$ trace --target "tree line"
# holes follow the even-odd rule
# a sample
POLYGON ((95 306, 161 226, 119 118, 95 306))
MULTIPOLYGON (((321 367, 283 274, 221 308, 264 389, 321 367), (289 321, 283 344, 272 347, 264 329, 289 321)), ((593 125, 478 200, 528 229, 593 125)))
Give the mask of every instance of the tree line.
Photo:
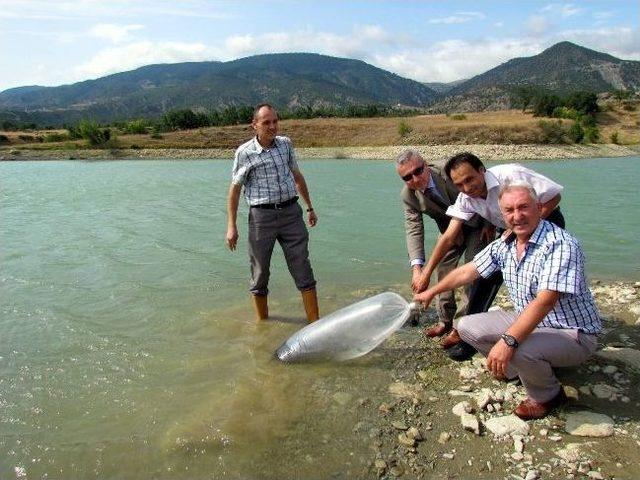
POLYGON ((564 138, 575 143, 593 143, 599 141, 600 135, 596 123, 596 115, 599 110, 597 93, 589 91, 575 91, 563 96, 539 87, 527 85, 514 88, 511 97, 511 105, 517 108, 521 108, 523 112, 530 110, 534 116, 541 116, 562 119, 570 119, 574 121, 570 127, 565 128, 560 120, 553 122, 540 121, 539 125, 543 132, 544 137, 548 143, 563 143, 564 138))

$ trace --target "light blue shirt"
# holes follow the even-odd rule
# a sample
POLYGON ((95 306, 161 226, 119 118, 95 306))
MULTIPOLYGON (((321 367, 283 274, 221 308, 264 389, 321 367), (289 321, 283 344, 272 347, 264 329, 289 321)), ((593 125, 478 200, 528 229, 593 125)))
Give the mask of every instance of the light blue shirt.
POLYGON ((518 260, 516 250, 516 242, 512 238, 505 240, 498 238, 475 256, 473 261, 480 275, 485 279, 498 270, 502 271, 505 283, 517 313, 521 314, 529 303, 535 299, 540 291, 547 290, 560 292, 559 301, 537 326, 564 329, 577 329, 588 334, 597 334, 602 330, 601 320, 585 277, 583 252, 577 239, 564 230, 545 220, 541 220, 528 242, 522 258, 518 260))
POLYGON ((247 203, 251 206, 284 202, 296 196, 297 192, 292 171, 298 169, 298 166, 290 139, 283 136, 276 136, 271 147, 263 148, 255 137, 242 145, 237 149, 232 169, 232 182, 237 185, 244 185, 244 193, 247 203))

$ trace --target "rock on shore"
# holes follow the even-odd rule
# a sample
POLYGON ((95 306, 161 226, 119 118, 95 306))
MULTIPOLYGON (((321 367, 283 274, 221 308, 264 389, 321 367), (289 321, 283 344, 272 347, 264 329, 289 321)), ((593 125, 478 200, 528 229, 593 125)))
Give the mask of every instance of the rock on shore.
MULTIPOLYGON (((433 145, 369 147, 344 147, 296 148, 298 157, 302 159, 377 159, 388 160, 393 159, 405 148, 418 149, 429 162, 441 162, 459 152, 470 151, 487 161, 516 161, 532 159, 555 159, 613 157, 633 156, 638 155, 638 147, 609 144, 575 145, 546 145, 538 144, 518 145, 486 144, 464 145, 450 144, 452 145, 433 145)), ((33 160, 107 160, 130 159, 233 159, 234 151, 230 149, 124 149, 104 150, 92 149, 70 150, 24 150, 23 149, 0 149, 0 161, 33 160)))

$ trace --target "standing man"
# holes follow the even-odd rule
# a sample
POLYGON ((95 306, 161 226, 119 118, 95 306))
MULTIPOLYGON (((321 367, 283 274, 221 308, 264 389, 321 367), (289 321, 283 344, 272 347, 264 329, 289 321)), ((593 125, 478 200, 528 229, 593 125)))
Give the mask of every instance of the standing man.
MULTIPOLYGON (((412 270, 412 288, 415 293, 423 291, 426 286, 423 281, 422 271, 425 260, 424 235, 424 215, 431 217, 440 233, 445 232, 451 220, 446 211, 455 202, 458 192, 453 184, 438 168, 426 165, 424 159, 417 150, 407 149, 396 158, 396 171, 405 184, 400 194, 404 208, 406 239, 408 253, 412 270)), ((462 223, 461 232, 436 268, 438 281, 458 265, 460 258, 464 255, 466 264, 487 244, 481 240, 481 232, 482 220, 477 216, 473 216, 462 223)), ((440 323, 424 331, 428 337, 435 337, 444 335, 452 331, 454 318, 467 314, 468 296, 468 287, 461 294, 461 303, 456 307, 454 290, 443 292, 438 296, 437 310, 440 323)), ((451 346, 446 337, 441 344, 445 349, 451 346)))
POLYGON ((228 223, 226 243, 230 250, 235 250, 238 238, 237 215, 240 194, 243 186, 246 199, 249 206, 248 246, 251 272, 250 289, 257 318, 261 320, 268 318, 268 285, 271 258, 275 242, 279 242, 283 250, 289 271, 302 295, 305 312, 309 322, 317 320, 319 315, 315 280, 309 259, 308 246, 308 231, 304 222, 302 210, 298 202, 298 193, 305 202, 309 226, 316 226, 317 220, 305 180, 299 169, 290 138, 278 135, 278 113, 272 105, 264 103, 255 108, 252 123, 256 136, 237 149, 232 170, 232 179, 228 194, 228 223))
MULTIPOLYGON (((427 289, 430 277, 437 266, 441 262, 460 234, 464 222, 477 214, 486 220, 483 238, 494 239, 496 227, 501 231, 507 228, 501 214, 498 199, 500 187, 509 181, 525 181, 533 186, 541 202, 541 217, 563 228, 565 224, 564 219, 559 207, 563 187, 546 177, 518 164, 505 164, 486 169, 478 157, 466 151, 449 159, 444 168, 446 174, 460 192, 454 204, 447 209, 447 214, 452 218, 446 231, 440 236, 422 273, 421 282, 427 289)), ((502 283, 502 277, 499 272, 490 278, 482 279, 475 283, 471 290, 468 310, 469 314, 487 311, 494 299, 502 283)), ((448 350, 448 355, 455 360, 465 360, 471 357, 476 351, 461 341, 455 330, 450 334, 452 343, 459 342, 448 350)))
POLYGON ((541 218, 542 206, 538 201, 536 191, 531 184, 521 181, 501 186, 499 194, 499 203, 506 226, 512 233, 493 242, 475 257, 473 261, 453 271, 441 282, 413 298, 428 305, 436 294, 469 283, 480 277, 487 278, 497 271, 502 271, 515 311, 507 312, 501 310, 467 316, 460 319, 458 326, 460 336, 487 357, 487 368, 498 378, 510 378, 518 375, 529 396, 513 412, 524 420, 543 418, 555 407, 567 401, 564 392, 551 368, 580 365, 596 350, 597 342, 596 335, 602 330, 601 321, 587 283, 584 270, 584 256, 578 241, 564 230, 541 218))

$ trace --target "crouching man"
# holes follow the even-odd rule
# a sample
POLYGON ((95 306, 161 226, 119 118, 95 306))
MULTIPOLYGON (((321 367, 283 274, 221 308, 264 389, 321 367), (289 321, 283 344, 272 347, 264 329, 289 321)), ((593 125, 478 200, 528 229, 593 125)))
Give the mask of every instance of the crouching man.
POLYGON ((458 328, 461 338, 487 357, 487 368, 495 377, 505 379, 518 376, 529 396, 516 407, 514 414, 525 420, 545 417, 552 409, 566 401, 564 392, 552 368, 580 365, 596 350, 597 342, 596 336, 601 330, 601 321, 585 277, 583 252, 577 240, 564 230, 541 218, 541 207, 534 188, 526 182, 505 183, 499 194, 499 206, 510 234, 496 240, 475 256, 473 261, 454 270, 436 285, 417 295, 413 298, 428 305, 437 294, 472 282, 480 277, 486 278, 498 270, 502 273, 516 312, 508 312, 500 310, 466 316, 460 319, 458 328))

